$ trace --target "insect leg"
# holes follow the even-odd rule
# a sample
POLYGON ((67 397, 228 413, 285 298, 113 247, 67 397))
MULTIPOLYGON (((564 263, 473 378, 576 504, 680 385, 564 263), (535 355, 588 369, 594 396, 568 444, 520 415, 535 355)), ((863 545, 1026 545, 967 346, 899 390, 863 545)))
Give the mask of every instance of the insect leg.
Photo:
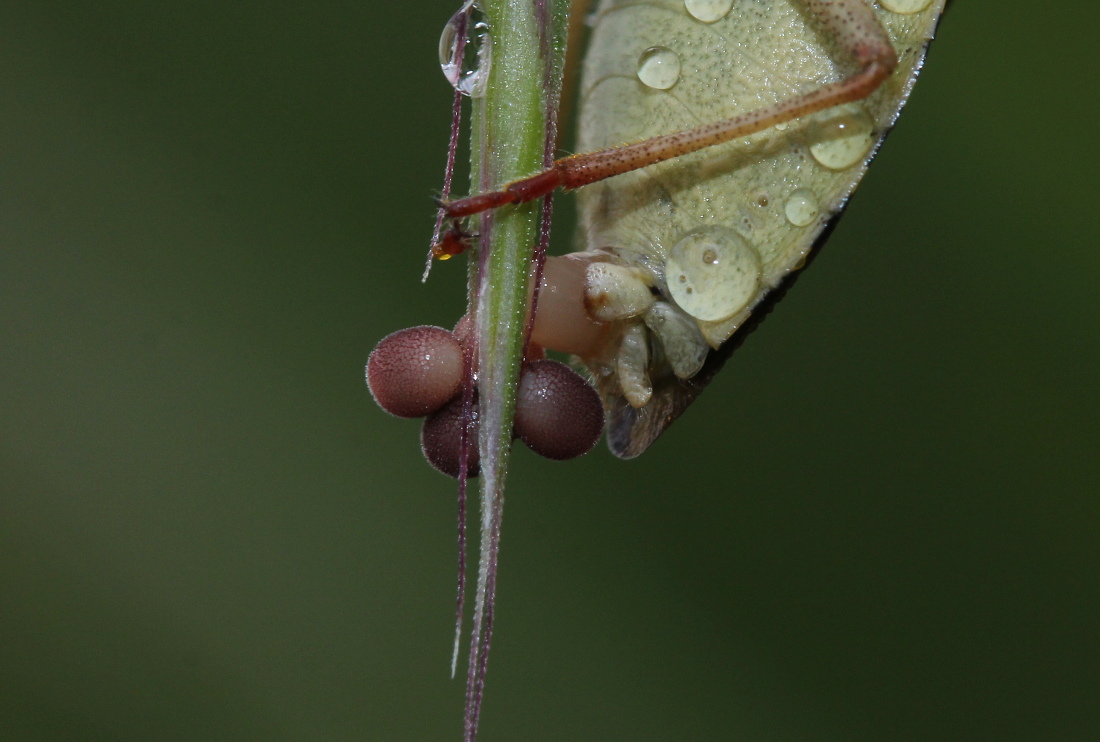
POLYGON ((512 182, 500 190, 453 201, 445 205, 448 217, 457 218, 508 204, 529 202, 559 187, 575 188, 753 134, 766 129, 837 105, 862 99, 870 95, 897 66, 898 58, 888 36, 867 0, 803 0, 807 8, 820 23, 824 32, 833 36, 859 62, 859 70, 846 78, 784 101, 731 118, 624 146, 576 155, 556 161, 551 168, 528 178, 512 182))

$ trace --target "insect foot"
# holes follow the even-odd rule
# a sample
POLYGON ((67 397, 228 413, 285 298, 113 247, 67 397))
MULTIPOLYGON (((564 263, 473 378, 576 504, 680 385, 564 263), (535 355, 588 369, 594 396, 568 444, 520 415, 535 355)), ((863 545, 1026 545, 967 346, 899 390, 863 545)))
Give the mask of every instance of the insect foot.
POLYGON ((441 233, 439 241, 431 246, 432 257, 441 260, 447 260, 468 250, 472 239, 476 238, 478 234, 465 231, 460 224, 456 221, 451 227, 441 233))

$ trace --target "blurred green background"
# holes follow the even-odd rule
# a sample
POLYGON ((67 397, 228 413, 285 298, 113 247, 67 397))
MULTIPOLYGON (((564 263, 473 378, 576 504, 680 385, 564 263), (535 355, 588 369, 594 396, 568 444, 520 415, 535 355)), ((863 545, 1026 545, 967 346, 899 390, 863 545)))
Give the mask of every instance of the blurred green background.
MULTIPOLYGON (((438 266, 427 288, 418 281, 443 164, 450 94, 436 63, 437 34, 458 2, 34 2, 0 4, 0 740, 458 740, 464 684, 448 679, 454 580, 454 485, 421 461, 415 423, 390 419, 372 404, 361 376, 368 351, 386 332, 417 323, 451 324, 463 309, 462 261, 438 266)), ((1079 740, 1100 738, 1100 439, 1096 104, 1093 34, 1100 12, 1082 0, 1041 12, 1033 2, 960 0, 949 14, 914 97, 824 254, 695 406, 643 458, 624 464, 602 449, 574 463, 553 464, 516 449, 506 511, 497 624, 481 740, 1079 740)), ((573 230, 564 220, 555 235, 562 250, 573 230)))

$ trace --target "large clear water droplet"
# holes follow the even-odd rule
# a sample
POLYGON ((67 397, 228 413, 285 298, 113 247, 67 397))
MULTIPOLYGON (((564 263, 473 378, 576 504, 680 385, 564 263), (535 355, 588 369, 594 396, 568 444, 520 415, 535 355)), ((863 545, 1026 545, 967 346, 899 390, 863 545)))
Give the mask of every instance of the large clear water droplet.
POLYGON ((473 23, 468 14, 473 3, 467 2, 448 22, 442 31, 439 43, 439 59, 443 75, 458 92, 471 97, 483 97, 485 91, 491 64, 492 38, 486 23, 473 23), (468 26, 465 40, 461 31, 463 24, 468 26))
POLYGON ((900 14, 911 14, 919 12, 925 9, 931 4, 931 0, 881 0, 881 5, 889 11, 900 14))
POLYGON ((700 21, 708 23, 712 23, 719 20, 729 14, 733 4, 733 0, 684 0, 685 8, 690 15, 700 21))
POLYGON ((637 73, 638 79, 647 86, 659 90, 666 90, 672 88, 679 80, 681 68, 681 61, 679 56, 669 48, 657 46, 646 49, 639 58, 637 73))
POLYGON ((675 302, 688 314, 700 320, 709 321, 725 319, 745 307, 757 292, 761 271, 760 256, 747 240, 735 231, 726 227, 713 226, 693 231, 684 237, 670 250, 665 267, 668 292, 675 302))
POLYGON ((804 227, 813 223, 820 211, 819 203, 813 192, 807 188, 799 188, 792 192, 784 206, 785 215, 791 224, 798 227, 804 227))
POLYGON ((869 152, 874 143, 873 124, 870 117, 863 107, 856 104, 847 104, 831 109, 825 118, 815 125, 813 131, 814 143, 810 148, 811 154, 821 165, 834 170, 843 170, 860 163, 869 152))

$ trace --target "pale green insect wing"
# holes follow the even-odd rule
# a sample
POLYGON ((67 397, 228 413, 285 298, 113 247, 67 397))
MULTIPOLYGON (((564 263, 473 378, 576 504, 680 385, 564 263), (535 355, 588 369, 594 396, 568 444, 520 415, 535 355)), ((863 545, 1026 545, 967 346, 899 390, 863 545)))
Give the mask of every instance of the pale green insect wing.
MULTIPOLYGON (((866 100, 837 107, 749 137, 587 186, 578 192, 583 249, 605 251, 619 262, 648 271, 662 299, 691 315, 713 350, 701 371, 687 380, 660 371, 661 352, 651 353, 653 395, 643 407, 632 407, 623 396, 609 349, 603 358, 587 359, 609 413, 609 445, 616 456, 636 457, 695 399, 750 327, 765 313, 764 299, 806 261, 843 208, 909 94, 944 6, 944 0, 896 0, 875 5, 876 15, 889 34, 900 61, 897 70, 866 100), (704 257, 694 271, 680 265, 696 254, 704 257), (709 263, 728 274, 707 274, 709 263), (708 238, 716 249, 700 250, 708 238)), ((603 0, 597 10, 582 76, 578 151, 592 151, 661 135, 762 108, 846 77, 856 64, 816 27, 797 0, 603 0)))

